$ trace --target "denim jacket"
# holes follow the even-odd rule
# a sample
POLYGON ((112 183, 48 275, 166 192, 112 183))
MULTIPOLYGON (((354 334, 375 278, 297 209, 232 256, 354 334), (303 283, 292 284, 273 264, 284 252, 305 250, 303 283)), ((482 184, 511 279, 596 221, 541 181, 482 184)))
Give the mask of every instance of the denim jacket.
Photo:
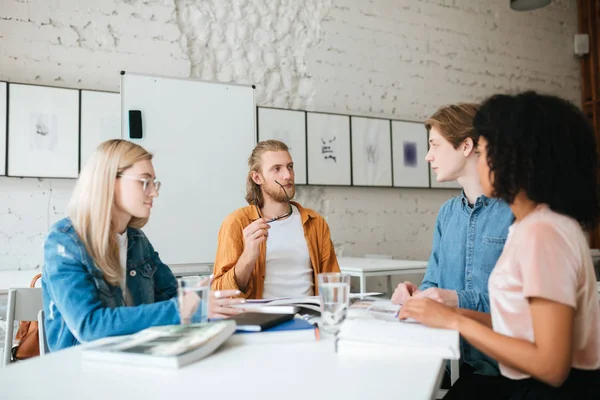
MULTIPOLYGON (((458 291, 458 307, 489 313, 490 309, 488 290, 488 279, 503 249, 508 233, 509 226, 513 223, 514 217, 508 205, 503 201, 480 196, 471 209, 463 192, 461 196, 450 199, 440 208, 435 227, 432 251, 420 290, 435 287, 458 291)), ((461 348, 461 360, 468 363, 479 373, 490 375, 498 374, 497 363, 473 347, 463 342, 461 348)))
POLYGON ((128 240, 126 282, 134 306, 125 307, 123 296, 120 286, 112 286, 104 280, 103 273, 95 264, 68 218, 64 218, 52 226, 44 244, 44 264, 42 272, 42 285, 43 305, 48 346, 50 351, 54 351, 108 336, 130 334, 152 326, 174 324, 179 324, 179 316, 177 304, 177 284, 173 273, 161 260, 146 237, 140 229, 127 228, 128 240))

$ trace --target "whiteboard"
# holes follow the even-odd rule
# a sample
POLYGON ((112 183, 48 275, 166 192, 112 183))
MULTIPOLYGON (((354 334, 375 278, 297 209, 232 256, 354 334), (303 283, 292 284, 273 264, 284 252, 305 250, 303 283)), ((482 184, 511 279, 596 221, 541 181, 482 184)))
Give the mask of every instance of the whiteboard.
POLYGON ((98 145, 107 140, 121 138, 121 101, 119 93, 115 93, 83 90, 81 92, 81 128, 80 169, 82 169, 96 149, 98 145))
POLYGON ((155 201, 149 222, 143 229, 164 263, 171 264, 185 264, 214 263, 219 229, 225 217, 236 209, 245 205, 245 182, 248 171, 247 160, 256 143, 254 90, 252 86, 228 84, 127 73, 121 73, 121 109, 123 138, 139 144, 154 154, 153 162, 157 177, 162 184, 159 197, 155 201), (142 110, 143 139, 129 139, 129 110, 142 110))

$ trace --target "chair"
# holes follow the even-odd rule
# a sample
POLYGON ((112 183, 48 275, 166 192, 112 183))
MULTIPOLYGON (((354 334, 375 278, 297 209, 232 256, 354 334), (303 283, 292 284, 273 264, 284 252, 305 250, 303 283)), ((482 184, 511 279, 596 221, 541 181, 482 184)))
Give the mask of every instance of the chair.
POLYGON ((41 309, 38 314, 38 328, 39 342, 40 356, 42 356, 48 353, 49 353, 48 345, 47 344, 45 330, 44 321, 45 315, 43 309, 41 309))
MULTIPOLYGON (((459 360, 449 360, 450 364, 451 386, 458 380, 459 376, 460 365, 459 364, 459 360)), ((436 393, 436 397, 435 398, 436 400, 443 399, 447 393, 449 389, 443 389, 439 388, 436 393)))
MULTIPOLYGON (((364 258, 379 259, 386 259, 390 260, 393 259, 393 256, 388 254, 366 254, 365 253, 364 258)), ((391 275, 387 275, 386 278, 386 285, 387 295, 391 297, 394 291, 393 289, 394 289, 392 285, 392 279, 391 275)))
POLYGON ((15 321, 37 321, 39 312, 42 308, 42 293, 41 288, 17 288, 15 289, 9 289, 8 296, 5 339, 3 359, 3 365, 6 366, 11 362, 11 352, 14 335, 14 327, 15 321))

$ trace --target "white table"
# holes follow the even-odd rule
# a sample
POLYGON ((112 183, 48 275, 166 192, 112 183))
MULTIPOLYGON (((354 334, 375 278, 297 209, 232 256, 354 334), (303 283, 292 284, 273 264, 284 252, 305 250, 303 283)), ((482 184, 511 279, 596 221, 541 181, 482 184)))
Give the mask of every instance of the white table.
POLYGON ((427 261, 402 260, 352 257, 339 257, 337 260, 342 272, 354 276, 359 277, 360 281, 360 289, 361 293, 367 292, 366 285, 366 278, 374 276, 387 276, 387 288, 389 296, 393 293, 391 279, 392 275, 403 275, 419 273, 424 273, 427 266, 427 261))
POLYGON ((127 399, 161 400, 182 398, 255 399, 265 400, 276 399, 345 399, 384 398, 431 399, 435 396, 443 375, 444 363, 442 359, 423 357, 409 357, 392 360, 388 357, 383 359, 342 356, 335 355, 332 340, 310 343, 232 346, 228 344, 207 358, 178 370, 172 370, 131 367, 80 360, 80 349, 76 347, 19 363, 0 369, 0 398, 13 400, 24 399, 127 399))

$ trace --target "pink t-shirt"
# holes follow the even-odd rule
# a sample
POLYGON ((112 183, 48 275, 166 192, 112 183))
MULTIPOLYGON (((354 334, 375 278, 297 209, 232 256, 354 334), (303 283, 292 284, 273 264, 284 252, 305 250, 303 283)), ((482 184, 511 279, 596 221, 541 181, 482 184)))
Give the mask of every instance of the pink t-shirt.
MULTIPOLYGON (((493 331, 509 336, 534 342, 535 340, 528 298, 535 297, 547 299, 575 308, 572 368, 591 370, 600 368, 600 308, 596 290, 596 280, 591 256, 585 236, 580 226, 574 219, 555 212, 545 205, 540 205, 536 210, 519 222, 512 225, 503 251, 489 279, 489 293, 493 331)), ((500 363, 501 374, 509 378, 516 379, 530 378, 530 376, 500 363)))

